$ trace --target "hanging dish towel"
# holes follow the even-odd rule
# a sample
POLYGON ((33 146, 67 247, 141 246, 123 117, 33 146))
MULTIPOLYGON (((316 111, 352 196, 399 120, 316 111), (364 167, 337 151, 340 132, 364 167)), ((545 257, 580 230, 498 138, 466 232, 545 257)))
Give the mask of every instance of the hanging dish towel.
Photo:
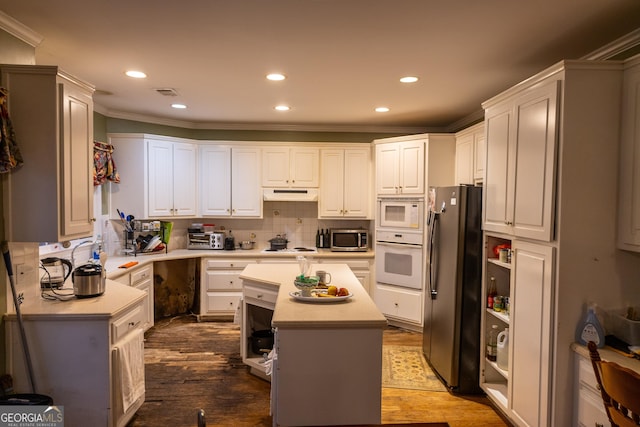
POLYGON ((118 356, 119 360, 121 393, 123 411, 125 412, 140 398, 145 395, 144 356, 144 349, 143 334, 142 330, 138 328, 122 340, 122 344, 118 346, 118 356))
POLYGON ((8 91, 4 88, 0 88, 0 134, 1 138, 0 143, 0 173, 8 173, 10 170, 23 164, 23 159, 19 149, 16 143, 16 139, 14 129, 13 129, 6 104, 7 103, 8 91))
POLYGON ((93 172, 94 182, 94 187, 102 184, 108 180, 116 183, 120 183, 120 179, 112 154, 115 148, 110 144, 98 141, 94 141, 94 168, 93 172))

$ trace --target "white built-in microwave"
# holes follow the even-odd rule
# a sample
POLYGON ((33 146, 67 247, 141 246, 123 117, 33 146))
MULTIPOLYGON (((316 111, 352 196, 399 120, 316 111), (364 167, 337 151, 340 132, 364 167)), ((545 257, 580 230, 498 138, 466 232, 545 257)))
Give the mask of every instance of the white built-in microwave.
POLYGON ((404 198, 392 199, 386 198, 378 200, 378 212, 376 228, 381 229, 406 230, 422 231, 424 219, 424 198, 404 198))

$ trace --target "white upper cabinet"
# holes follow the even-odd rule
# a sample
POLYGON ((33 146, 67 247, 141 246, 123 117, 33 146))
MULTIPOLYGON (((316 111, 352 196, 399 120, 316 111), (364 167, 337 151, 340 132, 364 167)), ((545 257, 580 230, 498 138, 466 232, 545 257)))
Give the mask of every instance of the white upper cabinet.
POLYGON ((206 144, 200 146, 200 167, 201 173, 200 190, 200 212, 201 216, 218 217, 262 217, 262 195, 260 189, 260 148, 249 147, 232 148, 228 146, 206 144))
POLYGON ((113 156, 119 172, 121 180, 119 184, 111 184, 110 199, 110 216, 118 219, 117 208, 126 214, 139 218, 159 218, 180 216, 187 217, 196 216, 197 209, 198 169, 197 159, 198 155, 197 145, 188 140, 161 136, 140 134, 109 134, 109 141, 115 147, 113 156))
POLYGON ((230 216, 231 212, 231 148, 227 146, 209 145, 203 145, 199 147, 200 171, 200 197, 199 204, 200 214, 204 216, 230 216))
POLYGON ((164 141, 148 140, 148 186, 149 190, 148 207, 148 217, 196 216, 197 190, 197 145, 192 143, 164 141))
POLYGON ((10 241, 39 242, 56 242, 92 236, 94 223, 93 204, 93 87, 63 72, 54 66, 2 65, 0 83, 9 92, 7 105, 17 140, 24 162, 22 166, 3 175, 5 238, 10 241))
POLYGON ((628 62, 625 67, 624 78, 621 147, 620 163, 619 196, 618 245, 622 249, 640 252, 640 56, 628 62))
POLYGON ((424 159, 425 141, 423 137, 419 139, 398 142, 380 143, 376 144, 376 193, 383 196, 388 195, 424 195, 424 159))
POLYGON ((529 89, 517 96, 487 108, 485 114, 485 123, 487 131, 486 150, 486 175, 484 183, 485 211, 484 225, 486 230, 505 233, 520 237, 549 241, 553 238, 555 176, 557 105, 559 82, 555 80, 529 89))
POLYGON ((264 147, 262 155, 263 172, 262 177, 262 186, 267 187, 285 188, 289 187, 300 188, 307 188, 318 187, 319 183, 319 149, 311 147, 292 148, 279 146, 264 147))
POLYGON ((246 147, 248 148, 233 148, 232 151, 232 216, 239 217, 262 217, 262 193, 260 185, 261 157, 261 150, 258 148, 246 147))
POLYGON ((321 159, 319 205, 319 217, 364 218, 369 217, 370 207, 370 178, 371 149, 366 148, 332 149, 321 149, 321 159))
POLYGON ((481 183, 484 175, 485 153, 485 146, 484 123, 480 123, 456 133, 456 179, 455 181, 457 185, 464 184, 472 185, 481 183))

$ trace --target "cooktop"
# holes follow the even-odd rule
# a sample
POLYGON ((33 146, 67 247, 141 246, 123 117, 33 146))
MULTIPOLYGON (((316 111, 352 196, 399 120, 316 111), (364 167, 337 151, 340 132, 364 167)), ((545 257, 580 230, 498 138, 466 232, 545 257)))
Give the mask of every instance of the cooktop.
POLYGON ((317 249, 315 248, 300 247, 297 247, 293 248, 275 249, 269 248, 263 249, 262 252, 269 253, 273 252, 282 253, 317 253, 317 249))

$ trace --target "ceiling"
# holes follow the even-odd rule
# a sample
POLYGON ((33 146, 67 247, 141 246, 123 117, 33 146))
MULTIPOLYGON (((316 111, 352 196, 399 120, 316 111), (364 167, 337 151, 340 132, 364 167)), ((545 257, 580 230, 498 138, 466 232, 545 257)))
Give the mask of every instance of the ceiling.
POLYGON ((37 64, 55 65, 96 86, 95 109, 108 116, 197 128, 287 129, 375 131, 424 131, 448 128, 481 116, 481 102, 562 59, 578 59, 640 27, 640 0, 551 0, 525 1, 503 0, 311 0, 133 0, 0 0, 0 10, 43 37, 35 50, 37 64), (128 69, 143 70, 149 77, 140 81, 123 75, 128 69), (288 78, 280 83, 265 80, 266 73, 281 72, 288 78), (415 75, 421 79, 413 84, 399 83, 400 76, 415 75), (163 96, 154 89, 173 88, 178 96, 163 96), (273 110, 276 104, 289 104, 292 110, 283 113, 273 110), (188 105, 188 109, 178 110, 169 107, 174 101, 188 105), (389 113, 375 113, 374 107, 389 106, 389 113))

